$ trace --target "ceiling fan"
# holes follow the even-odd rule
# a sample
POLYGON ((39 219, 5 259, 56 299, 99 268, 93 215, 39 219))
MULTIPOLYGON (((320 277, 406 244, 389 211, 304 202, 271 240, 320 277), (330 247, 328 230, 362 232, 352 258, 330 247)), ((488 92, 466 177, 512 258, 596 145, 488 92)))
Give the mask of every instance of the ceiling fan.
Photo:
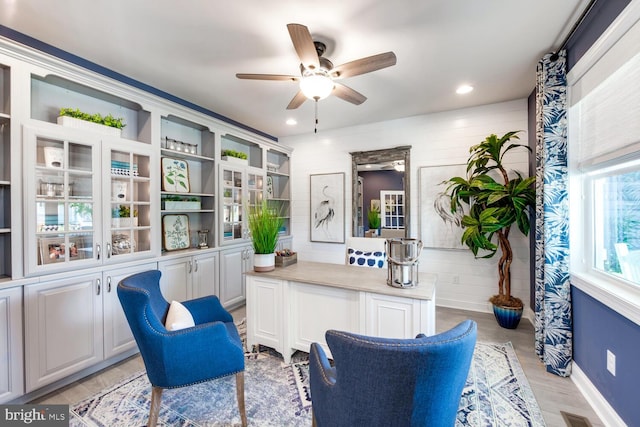
POLYGON ((300 67, 301 75, 247 74, 239 73, 235 76, 240 79, 289 81, 299 82, 300 88, 288 105, 286 109, 296 109, 307 99, 318 101, 332 94, 339 98, 356 105, 363 103, 367 98, 355 90, 336 81, 337 80, 367 73, 391 66, 396 65, 396 55, 392 52, 387 52, 359 59, 334 67, 332 62, 323 56, 326 50, 326 45, 318 41, 314 41, 307 27, 300 24, 291 23, 287 25, 288 30, 295 49, 301 62, 300 67))

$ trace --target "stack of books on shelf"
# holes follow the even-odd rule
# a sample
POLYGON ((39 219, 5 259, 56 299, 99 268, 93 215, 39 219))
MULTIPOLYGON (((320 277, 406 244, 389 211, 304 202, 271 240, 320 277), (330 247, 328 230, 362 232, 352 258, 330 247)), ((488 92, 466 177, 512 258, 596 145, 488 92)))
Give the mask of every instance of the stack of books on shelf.
MULTIPOLYGON (((131 170, 130 163, 116 160, 111 160, 111 175, 127 176, 131 176, 131 170)), ((134 163, 133 166, 133 176, 139 176, 138 165, 134 163)))

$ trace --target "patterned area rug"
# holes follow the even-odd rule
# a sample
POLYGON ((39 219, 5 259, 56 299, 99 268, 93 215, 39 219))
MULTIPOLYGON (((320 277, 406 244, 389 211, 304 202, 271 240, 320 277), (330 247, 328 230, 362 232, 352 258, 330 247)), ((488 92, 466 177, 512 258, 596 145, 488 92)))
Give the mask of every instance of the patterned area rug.
MULTIPOLYGON (((539 408, 511 344, 487 344, 477 343, 471 369, 461 400, 456 426, 522 426, 541 427, 545 425, 539 408)), ((245 397, 247 416, 251 426, 311 426, 311 403, 309 394, 307 353, 297 352, 294 356, 292 365, 285 365, 281 356, 273 350, 262 348, 259 353, 247 353, 245 372, 245 397)), ((197 427, 214 426, 238 426, 240 422, 235 395, 235 377, 232 376, 189 387, 164 391, 159 422, 163 426, 197 427)), ((147 422, 151 387, 144 372, 139 373, 102 392, 71 407, 70 426, 113 427, 145 426, 147 422)))

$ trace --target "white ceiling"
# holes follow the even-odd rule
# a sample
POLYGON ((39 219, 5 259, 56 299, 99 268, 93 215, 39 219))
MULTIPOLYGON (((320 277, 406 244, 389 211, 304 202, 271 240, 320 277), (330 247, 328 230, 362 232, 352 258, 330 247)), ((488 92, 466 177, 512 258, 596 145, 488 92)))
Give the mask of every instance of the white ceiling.
POLYGON ((396 66, 340 81, 368 97, 359 107, 331 96, 319 102, 319 131, 527 97, 535 87, 535 64, 546 53, 558 47, 589 1, 585 0, 333 0, 314 1, 310 0, 114 0, 97 2, 82 0, 0 0, 0 24, 15 30, 277 137, 314 132, 314 104, 309 100, 296 110, 285 110, 297 90, 295 82, 238 80, 234 73, 299 74, 299 63, 285 24, 298 23, 306 25, 314 38, 327 44, 326 56, 336 65, 386 51, 394 51, 397 57, 396 66), (476 90, 465 96, 455 94, 456 87, 463 83, 472 84, 476 90), (297 119, 297 126, 285 125, 287 118, 297 119))

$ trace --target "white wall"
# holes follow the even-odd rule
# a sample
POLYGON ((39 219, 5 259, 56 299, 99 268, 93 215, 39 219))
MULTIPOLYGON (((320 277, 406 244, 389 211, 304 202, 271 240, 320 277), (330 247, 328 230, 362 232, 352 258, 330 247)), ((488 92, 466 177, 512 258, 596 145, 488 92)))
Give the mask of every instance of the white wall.
MULTIPOLYGON (((469 154, 469 147, 480 142, 491 133, 500 135, 513 130, 523 130, 520 136, 523 143, 527 143, 527 101, 524 99, 478 107, 418 116, 329 131, 321 131, 317 134, 281 138, 280 142, 293 148, 291 177, 292 223, 293 244, 300 260, 344 263, 345 244, 310 242, 310 211, 309 174, 344 172, 346 176, 345 210, 346 214, 345 237, 351 234, 351 152, 371 150, 406 145, 411 145, 411 235, 418 238, 418 208, 419 192, 418 171, 421 166, 465 164, 469 154)), ((437 305, 481 311, 490 311, 489 297, 497 292, 497 267, 498 255, 489 260, 475 259, 469 250, 446 250, 424 249, 420 261, 420 270, 437 274, 437 305)), ((512 295, 522 298, 527 307, 529 303, 529 255, 528 240, 514 227, 511 234, 514 257, 512 268, 512 295)), ((527 173, 528 161, 526 150, 516 150, 520 152, 509 159, 509 168, 527 173)))

